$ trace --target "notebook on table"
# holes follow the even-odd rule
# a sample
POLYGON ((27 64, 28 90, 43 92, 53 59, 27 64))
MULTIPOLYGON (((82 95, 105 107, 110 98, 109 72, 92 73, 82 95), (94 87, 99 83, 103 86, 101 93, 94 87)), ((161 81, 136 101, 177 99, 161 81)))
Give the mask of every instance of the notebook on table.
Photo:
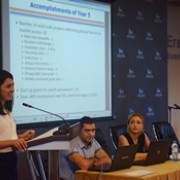
POLYGON ((156 164, 165 162, 168 159, 169 149, 171 145, 172 141, 170 139, 166 139, 164 140, 152 141, 150 144, 150 146, 148 150, 146 159, 142 161, 134 161, 133 165, 143 165, 143 166, 156 164))
POLYGON ((112 158, 112 162, 111 166, 107 167, 103 167, 103 166, 98 169, 93 168, 89 170, 92 171, 96 171, 109 172, 116 171, 124 169, 129 168, 133 165, 133 163, 135 156, 136 153, 138 148, 138 145, 132 144, 134 145, 123 146, 118 148, 115 153, 113 160, 112 158))

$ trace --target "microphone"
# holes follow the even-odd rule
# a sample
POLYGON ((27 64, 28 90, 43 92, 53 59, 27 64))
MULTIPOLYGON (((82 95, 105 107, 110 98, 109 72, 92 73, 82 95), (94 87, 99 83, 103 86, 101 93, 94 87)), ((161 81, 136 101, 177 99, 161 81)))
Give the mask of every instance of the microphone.
POLYGON ((58 117, 61 118, 64 123, 63 124, 59 126, 57 131, 53 132, 53 135, 67 135, 69 132, 69 128, 70 126, 68 122, 61 116, 57 114, 52 113, 42 109, 38 108, 26 103, 22 103, 22 105, 26 107, 35 109, 40 111, 45 112, 47 113, 58 117))
POLYGON ((177 108, 175 109, 180 109, 180 106, 176 104, 173 105, 177 108))
POLYGON ((169 111, 170 110, 173 109, 177 109, 176 108, 172 106, 168 106, 169 111))

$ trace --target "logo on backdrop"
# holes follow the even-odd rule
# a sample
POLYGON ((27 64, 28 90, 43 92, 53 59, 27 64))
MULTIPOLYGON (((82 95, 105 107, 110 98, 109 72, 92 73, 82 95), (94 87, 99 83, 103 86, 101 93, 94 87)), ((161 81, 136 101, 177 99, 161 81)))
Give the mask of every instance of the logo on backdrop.
POLYGON ((138 10, 136 18, 137 20, 144 21, 144 17, 142 12, 138 10))
POLYGON ((129 113, 128 114, 134 113, 135 111, 131 106, 129 109, 129 113))
POLYGON ((126 95, 124 89, 120 88, 118 94, 118 98, 126 98, 126 95))
POLYGON ((157 60, 161 60, 161 58, 162 60, 161 55, 159 51, 155 51, 155 54, 154 59, 157 60))
POLYGON ((124 18, 125 16, 124 11, 119 5, 118 10, 119 11, 115 14, 119 17, 124 18))
POLYGON ((150 79, 154 78, 154 76, 152 72, 152 70, 148 69, 147 69, 145 77, 148 79, 150 79))
POLYGON ((140 98, 145 98, 146 96, 144 92, 144 89, 143 88, 139 88, 138 90, 137 97, 140 98))
POLYGON ((129 68, 128 71, 127 78, 135 78, 136 76, 133 69, 131 68, 129 68))
POLYGON ((123 58, 121 59, 126 58, 126 56, 124 52, 124 49, 122 48, 118 48, 117 58, 123 58))
POLYGON ((162 93, 160 88, 156 88, 155 98, 156 97, 162 97, 162 93))
POLYGON ((146 115, 149 116, 154 116, 154 114, 155 114, 152 106, 148 106, 147 109, 146 115))
POLYGON ((154 21, 156 23, 162 23, 162 21, 159 15, 156 13, 154 21))
POLYGON ((135 39, 135 36, 133 30, 129 28, 126 36, 128 39, 135 39))
POLYGON ((146 32, 146 37, 144 38, 148 41, 150 41, 154 40, 152 35, 151 32, 146 32))
POLYGON ((137 52, 136 59, 144 59, 144 55, 142 50, 140 49, 138 49, 137 52))

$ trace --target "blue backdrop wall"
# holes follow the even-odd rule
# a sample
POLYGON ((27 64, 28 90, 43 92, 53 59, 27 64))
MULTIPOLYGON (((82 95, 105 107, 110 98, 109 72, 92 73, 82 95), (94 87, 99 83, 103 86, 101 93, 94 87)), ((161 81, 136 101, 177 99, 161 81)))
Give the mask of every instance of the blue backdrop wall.
POLYGON ((155 121, 168 120, 167 93, 167 8, 166 1, 162 0, 117 0, 112 3, 112 20, 113 24, 112 28, 113 72, 113 94, 114 116, 114 121, 110 122, 102 122, 97 124, 100 128, 104 130, 108 140, 110 148, 112 147, 106 127, 118 124, 125 124, 128 116, 132 112, 139 112, 144 116, 145 122, 145 129, 153 140, 154 138, 151 122, 155 121))

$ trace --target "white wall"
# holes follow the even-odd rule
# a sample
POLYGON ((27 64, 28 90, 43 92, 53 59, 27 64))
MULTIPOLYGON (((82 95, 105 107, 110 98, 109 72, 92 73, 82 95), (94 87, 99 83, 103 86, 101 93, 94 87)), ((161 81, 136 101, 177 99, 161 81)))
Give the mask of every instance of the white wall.
MULTIPOLYGON (((170 106, 174 106, 174 104, 178 104, 180 107, 180 22, 180 7, 175 7, 169 6, 168 9, 168 35, 172 35, 173 38, 171 39, 176 39, 176 42, 175 40, 171 41, 170 45, 174 44, 174 46, 168 48, 168 54, 174 55, 174 57, 170 56, 168 60, 168 105, 170 106), (177 44, 179 40, 179 44, 177 46, 177 44)), ((179 140, 180 140, 180 110, 176 110, 172 109, 171 112, 171 123, 174 128, 174 129, 179 140)))

